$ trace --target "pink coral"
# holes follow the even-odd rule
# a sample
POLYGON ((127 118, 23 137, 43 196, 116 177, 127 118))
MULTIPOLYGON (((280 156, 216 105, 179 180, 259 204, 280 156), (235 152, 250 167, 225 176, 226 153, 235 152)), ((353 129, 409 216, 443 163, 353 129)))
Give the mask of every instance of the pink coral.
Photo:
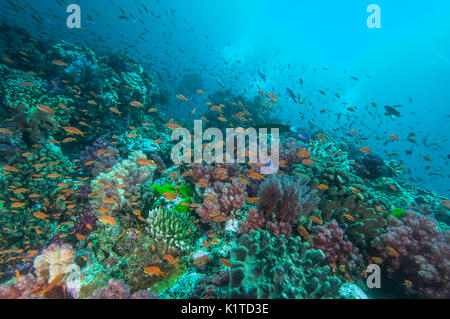
POLYGON ((197 213, 200 217, 203 223, 207 223, 211 222, 211 213, 220 213, 224 216, 228 216, 233 211, 243 208, 245 204, 244 200, 244 196, 246 196, 245 185, 237 179, 235 179, 230 183, 218 182, 214 182, 212 186, 207 188, 204 193, 205 202, 201 206, 197 208, 197 213))
POLYGON ((346 270, 349 272, 353 272, 363 265, 363 259, 357 247, 354 247, 352 243, 344 239, 344 230, 340 228, 335 220, 334 220, 322 226, 315 226, 312 233, 313 234, 314 240, 313 248, 322 250, 326 257, 326 261, 329 263, 333 263, 337 265, 344 265, 346 270))
POLYGON ((114 279, 110 279, 106 286, 102 288, 95 290, 89 299, 154 299, 158 296, 148 291, 138 291, 130 295, 130 290, 123 281, 114 279))
POLYGON ((45 298, 45 296, 32 291, 38 290, 46 284, 42 278, 37 278, 30 274, 20 276, 18 280, 13 283, 5 284, 0 285, 0 299, 40 299, 45 298))
POLYGON ((439 231, 435 220, 429 217, 424 216, 411 211, 404 213, 402 219, 400 220, 392 216, 389 217, 387 232, 377 237, 372 241, 372 245, 376 248, 380 257, 384 259, 384 265, 389 277, 400 286, 404 280, 408 280, 412 282, 412 286, 404 287, 407 293, 421 297, 432 298, 450 298, 450 230, 439 231))
POLYGON ((193 179, 196 181, 204 180, 210 187, 216 182, 223 181, 221 174, 217 174, 217 169, 221 169, 226 168, 226 176, 233 178, 239 176, 241 172, 242 168, 240 164, 227 164, 223 163, 223 164, 208 165, 194 164, 192 168, 193 175, 193 179))

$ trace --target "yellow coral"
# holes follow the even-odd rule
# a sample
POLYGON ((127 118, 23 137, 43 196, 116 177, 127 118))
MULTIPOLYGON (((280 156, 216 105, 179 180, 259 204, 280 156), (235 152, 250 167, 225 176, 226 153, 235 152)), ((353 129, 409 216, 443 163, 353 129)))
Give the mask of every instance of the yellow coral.
POLYGON ((41 278, 45 280, 49 283, 55 278, 61 274, 68 274, 72 272, 74 264, 74 252, 71 245, 67 244, 62 245, 52 244, 46 249, 40 255, 35 258, 34 263, 35 270, 37 275, 41 278))

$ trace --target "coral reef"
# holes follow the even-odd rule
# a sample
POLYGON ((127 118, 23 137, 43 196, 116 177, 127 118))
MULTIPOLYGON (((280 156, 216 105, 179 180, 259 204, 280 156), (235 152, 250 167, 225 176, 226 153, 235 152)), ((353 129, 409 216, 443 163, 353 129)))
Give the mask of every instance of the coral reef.
POLYGON ((196 230, 196 226, 192 220, 190 212, 182 212, 174 210, 163 209, 159 207, 150 211, 147 218, 148 224, 147 228, 149 233, 154 239, 157 242, 168 249, 172 249, 189 250, 193 245, 193 241, 195 237, 196 230))
POLYGON ((244 196, 246 196, 245 185, 237 179, 234 179, 231 183, 215 182, 213 183, 212 187, 208 187, 204 192, 204 202, 196 211, 203 223, 208 223, 212 221, 226 221, 226 217, 233 211, 243 208, 245 204, 244 201, 244 196))
POLYGON ((363 263, 363 258, 357 247, 354 247, 352 243, 344 238, 344 230, 339 227, 336 221, 334 220, 322 226, 317 226, 313 228, 312 234, 314 238, 312 248, 321 250, 325 254, 327 263, 334 265, 334 268, 339 267, 341 272, 347 271, 350 273, 354 273, 359 270, 358 275, 361 270, 363 263))
MULTIPOLYGON (((315 110, 317 103, 288 90, 290 98, 302 105, 301 122, 290 115, 285 118, 278 112, 287 100, 268 91, 270 83, 251 83, 253 90, 214 89, 201 74, 184 67, 175 79, 162 59, 149 54, 140 60, 130 55, 134 50, 100 50, 84 41, 73 44, 44 32, 45 37, 36 40, 26 29, 2 23, 0 27, 0 237, 0 298, 68 298, 116 299, 143 298, 352 298, 384 297, 449 298, 450 201, 436 192, 425 188, 414 170, 408 169, 398 154, 374 147, 383 137, 367 137, 357 130, 358 121, 338 112, 338 120, 350 121, 350 132, 333 129, 333 120, 320 128, 321 116, 329 116, 328 109, 315 110), (281 127, 279 170, 271 175, 261 169, 274 163, 260 157, 257 163, 181 163, 172 161, 171 152, 176 142, 171 137, 177 127, 193 129, 192 120, 201 118, 201 122, 224 132, 228 128, 281 127), (382 288, 374 292, 366 287, 367 265, 374 263, 382 268, 382 288)), ((443 177, 445 173, 433 171, 431 164, 446 164, 449 156, 434 157, 434 150, 429 156, 421 152, 431 176, 443 177)), ((30 8, 8 1, 16 16, 30 8)), ((387 143, 404 141, 392 133, 387 143)), ((412 132, 405 141, 418 145, 412 132)), ((250 150, 233 149, 249 158, 250 150)), ((218 76, 215 81, 223 89, 224 85, 218 76)), ((41 19, 32 13, 33 20, 38 24, 41 19)), ((324 98, 330 96, 326 90, 320 92, 324 98)), ((437 149, 437 144, 422 140, 437 149)), ((267 76, 258 71, 263 82, 267 76)))
POLYGON ((407 211, 400 220, 392 216, 389 217, 389 221, 385 233, 377 237, 373 241, 373 247, 377 250, 378 254, 384 261, 384 267, 387 272, 390 280, 394 280, 397 284, 397 288, 402 286, 402 281, 409 280, 403 287, 406 293, 412 296, 430 298, 449 298, 450 289, 449 285, 450 271, 450 231, 439 231, 434 220, 411 211, 407 211))
POLYGON ((316 196, 317 191, 313 191, 309 192, 308 179, 302 176, 297 177, 272 175, 261 186, 259 197, 258 208, 250 210, 247 216, 247 220, 240 225, 239 233, 246 233, 251 229, 265 228, 272 234, 278 237, 282 234, 286 236, 291 236, 293 227, 298 217, 310 214, 317 204, 318 200, 316 196))
POLYGON ((337 297, 341 281, 336 277, 332 277, 331 268, 323 265, 326 257, 320 250, 311 249, 307 242, 302 243, 299 237, 286 239, 283 235, 278 238, 270 236, 269 232, 258 230, 240 237, 236 248, 232 249, 231 258, 230 293, 229 297, 234 298, 313 298, 328 298, 337 297))
POLYGON ((143 201, 145 183, 151 183, 156 164, 155 166, 148 162, 146 155, 142 152, 136 151, 126 159, 114 165, 108 173, 100 173, 96 178, 91 181, 91 191, 96 195, 90 199, 90 203, 93 212, 98 216, 102 215, 100 207, 104 208, 110 216, 120 214, 121 210, 133 208, 136 199, 131 200, 136 197, 143 201), (143 161, 143 165, 139 164, 139 160, 143 161))

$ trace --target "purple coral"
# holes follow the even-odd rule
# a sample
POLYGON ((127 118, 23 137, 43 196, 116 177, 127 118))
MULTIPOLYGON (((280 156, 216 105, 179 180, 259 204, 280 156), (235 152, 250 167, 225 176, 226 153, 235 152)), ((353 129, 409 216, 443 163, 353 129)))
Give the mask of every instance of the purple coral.
POLYGON ((277 237, 282 234, 287 236, 291 236, 293 226, 298 216, 307 215, 314 209, 318 202, 316 195, 317 191, 308 192, 308 179, 304 177, 296 177, 273 175, 262 184, 259 195, 258 210, 250 210, 245 221, 241 225, 239 231, 241 234, 253 229, 263 228, 267 230, 273 235, 277 237))
POLYGON ((363 259, 357 247, 354 247, 352 243, 344 239, 344 230, 338 226, 337 222, 334 220, 322 226, 317 226, 313 228, 314 241, 313 248, 322 250, 325 254, 327 263, 338 265, 344 265, 346 270, 351 273, 361 267, 363 262, 363 259))
POLYGON ((158 296, 148 291, 138 291, 130 295, 130 291, 123 281, 114 279, 110 279, 108 283, 105 287, 95 290, 89 299, 154 299, 158 296))
POLYGON ((237 163, 233 164, 227 164, 205 165, 197 164, 193 165, 192 169, 193 175, 193 179, 196 181, 204 180, 210 187, 216 182, 223 181, 222 174, 217 174, 217 169, 221 169, 226 168, 226 175, 231 178, 239 176, 241 172, 242 168, 240 164, 237 163))
POLYGON ((26 275, 20 276, 18 280, 14 283, 8 284, 4 284, 0 285, 0 299, 28 299, 45 298, 45 296, 34 292, 32 292, 38 290, 35 288, 45 287, 46 283, 45 283, 44 279, 34 277, 31 273, 26 275))
POLYGON ((450 298, 450 230, 439 231, 435 220, 429 217, 424 216, 411 211, 405 212, 401 220, 390 215, 386 233, 380 235, 373 240, 372 244, 377 250, 379 255, 384 261, 384 265, 389 277, 400 284, 402 280, 407 293, 421 297, 432 298, 450 298), (404 284, 405 279, 411 285, 404 284))
POLYGON ((286 161, 286 165, 285 170, 289 172, 292 165, 296 164, 300 164, 302 162, 302 158, 296 154, 304 149, 304 145, 296 139, 292 138, 287 138, 283 143, 281 148, 280 149, 280 160, 286 161))
POLYGON ((81 153, 81 162, 85 169, 91 172, 91 174, 95 177, 101 172, 106 172, 110 168, 114 166, 118 162, 119 156, 119 150, 106 141, 102 138, 97 138, 92 145, 85 148, 81 153), (104 156, 104 154, 108 154, 110 156, 104 156))

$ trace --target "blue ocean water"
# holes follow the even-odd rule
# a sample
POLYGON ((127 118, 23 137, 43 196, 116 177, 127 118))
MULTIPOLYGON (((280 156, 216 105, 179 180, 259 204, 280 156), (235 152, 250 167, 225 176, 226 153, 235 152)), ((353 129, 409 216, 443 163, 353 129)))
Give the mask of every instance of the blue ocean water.
POLYGON ((205 0, 187 1, 170 0, 162 1, 44 1, 23 1, 24 10, 12 11, 6 0, 2 2, 2 16, 4 21, 18 22, 37 37, 55 38, 69 42, 86 44, 101 50, 123 52, 140 58, 160 74, 162 79, 178 79, 187 73, 201 71, 204 75, 205 89, 212 90, 225 86, 236 92, 251 96, 257 90, 272 90, 279 98, 279 120, 314 130, 333 131, 336 136, 345 136, 352 128, 359 133, 355 139, 375 152, 402 162, 409 168, 411 182, 432 188, 440 194, 449 196, 448 176, 449 123, 450 37, 450 26, 446 18, 450 11, 450 2, 443 0, 427 4, 421 1, 376 1, 381 9, 381 29, 371 29, 366 26, 368 1, 347 1, 343 3, 332 1, 274 1, 255 0, 209 1, 205 0), (78 3, 82 10, 82 29, 69 29, 65 27, 66 7, 70 3, 78 3), (403 105, 399 110, 402 116, 393 120, 383 115, 385 105, 403 105), (294 104, 286 94, 286 86, 303 96, 308 103, 302 105, 294 104), (396 134, 401 141, 384 145, 390 134, 396 134), (408 134, 414 132, 417 143, 407 141, 408 134), (33 12, 41 18, 41 23, 36 22, 31 16, 33 12), (317 116, 317 109, 326 108, 326 113, 317 116), (123 14, 118 7, 123 7, 127 19, 118 18, 123 14), (345 110, 352 105, 356 110, 353 114, 345 110), (426 161, 422 156, 429 156, 433 161, 426 161), (318 94, 318 90, 324 90, 326 95, 318 94), (378 104, 376 108, 370 105, 372 101, 378 104), (258 71, 266 77, 264 82, 258 71), (307 126, 309 120, 315 128, 307 126), (145 12, 142 5, 146 6, 149 12, 145 12), (299 83, 301 77, 305 85, 299 83))

